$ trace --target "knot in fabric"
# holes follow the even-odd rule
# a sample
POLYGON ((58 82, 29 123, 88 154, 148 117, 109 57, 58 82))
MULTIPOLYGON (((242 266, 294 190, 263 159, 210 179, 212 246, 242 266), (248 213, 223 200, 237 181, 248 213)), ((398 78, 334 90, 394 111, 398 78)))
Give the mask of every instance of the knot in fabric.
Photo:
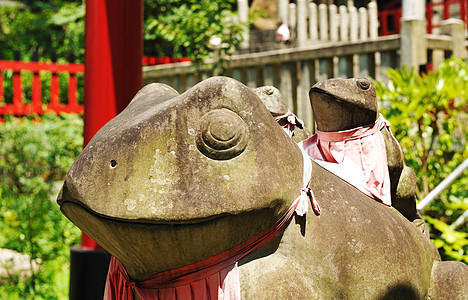
POLYGON ((284 131, 288 134, 289 137, 292 137, 294 134, 294 130, 296 126, 301 129, 303 129, 304 125, 303 121, 300 119, 289 110, 286 114, 276 117, 276 121, 282 126, 284 131))
POLYGON ((304 164, 303 179, 303 187, 301 190, 300 196, 297 198, 298 203, 295 211, 297 215, 301 216, 305 215, 308 211, 308 202, 310 199, 313 210, 315 214, 318 215, 320 214, 320 208, 316 200, 312 190, 309 185, 311 179, 312 169, 312 163, 310 158, 306 152, 300 147, 303 157, 304 164))
POLYGON ((136 285, 134 281, 131 281, 125 280, 125 285, 128 289, 128 287, 134 289, 135 289, 136 285))
MULTIPOLYGON (((321 210, 319 205, 315 198, 315 197, 311 188, 309 187, 308 187, 306 188, 301 189, 301 198, 300 203, 302 203, 297 206, 301 205, 308 206, 308 199, 311 203, 311 205, 314 212, 317 216, 320 215, 321 210)), ((296 209, 296 213, 301 216, 304 214, 303 212, 296 209)))

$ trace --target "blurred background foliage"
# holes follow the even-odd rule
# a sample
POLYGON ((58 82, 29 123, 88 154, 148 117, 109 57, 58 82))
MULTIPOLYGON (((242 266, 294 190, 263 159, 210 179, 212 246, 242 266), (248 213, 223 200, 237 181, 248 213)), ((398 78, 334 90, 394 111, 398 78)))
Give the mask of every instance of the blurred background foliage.
POLYGON ((0 248, 11 249, 30 256, 30 275, 25 277, 21 272, 10 270, 8 275, 0 279, 0 299, 68 299, 69 265, 69 254, 71 246, 79 243, 81 232, 62 215, 55 201, 64 176, 82 148, 82 134, 83 122, 80 115, 45 115, 38 119, 25 117, 19 118, 6 116, 4 122, 0 126, 0 201, 0 248), (33 268, 34 263, 39 267, 33 268))
MULTIPOLYGON (((144 0, 144 55, 153 56, 188 57, 197 64, 201 64, 203 60, 214 54, 221 58, 225 58, 232 54, 242 41, 242 32, 247 24, 238 23, 237 12, 237 0, 210 1, 206 0, 144 0), (208 42, 214 36, 220 39, 219 46, 214 47, 208 42)), ((84 34, 85 6, 83 0, 61 0, 47 1, 16 1, 19 5, 11 6, 0 6, 0 59, 6 59, 11 60, 15 58, 15 51, 21 53, 20 60, 32 60, 33 53, 38 53, 39 60, 46 61, 56 59, 60 62, 67 62, 72 58, 78 62, 84 63, 84 34)))
MULTIPOLYGON (((413 168, 419 180, 418 189, 418 197, 420 201, 468 157, 468 65, 466 60, 452 58, 447 60, 434 71, 426 74, 419 74, 404 67, 400 69, 392 69, 388 71, 389 80, 387 84, 381 82, 377 83, 377 94, 381 101, 382 113, 390 121, 392 130, 402 146, 407 165, 413 168)), ((468 208, 468 179, 466 170, 462 175, 438 196, 425 210, 423 214, 431 230, 431 237, 444 259, 449 260, 459 260, 468 263, 468 230, 466 222, 458 228, 451 226, 468 208)))
POLYGON ((18 5, 8 6, 0 6, 0 59, 6 59, 11 60, 15 58, 15 51, 21 54, 20 60, 24 60, 28 61, 32 59, 33 53, 37 53, 39 59, 44 61, 57 59, 60 62, 68 62, 72 58, 76 58, 76 62, 84 62, 84 22, 85 8, 82 1, 17 1, 18 5))
POLYGON ((238 21, 236 0, 213 1, 203 0, 159 0, 153 1, 145 0, 144 15, 144 53, 155 56, 189 57, 199 68, 203 64, 203 60, 213 55, 220 59, 216 60, 220 63, 214 67, 225 69, 223 63, 227 63, 227 59, 242 44, 242 33, 248 24, 243 24, 238 21), (209 41, 213 38, 218 39, 219 45, 214 45, 209 41))

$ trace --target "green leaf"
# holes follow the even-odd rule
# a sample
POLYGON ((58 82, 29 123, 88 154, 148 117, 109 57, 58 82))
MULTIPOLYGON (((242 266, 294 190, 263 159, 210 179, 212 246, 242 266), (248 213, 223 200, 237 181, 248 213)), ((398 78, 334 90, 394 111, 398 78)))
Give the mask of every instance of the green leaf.
MULTIPOLYGON (((403 149, 406 164, 413 168, 419 180, 418 185, 418 196, 422 199, 430 190, 434 188, 468 157, 468 111, 468 65, 465 59, 452 58, 443 62, 436 71, 425 74, 418 74, 413 70, 404 67, 400 69, 389 69, 388 74, 389 80, 387 84, 376 83, 377 96, 382 104, 381 113, 391 122, 391 128, 403 149)), ((466 223, 456 231, 448 225, 453 223, 468 207, 468 176, 462 175, 438 196, 425 210, 425 218, 432 229, 431 238, 439 249, 444 259, 453 259, 468 262, 467 227, 466 223)))

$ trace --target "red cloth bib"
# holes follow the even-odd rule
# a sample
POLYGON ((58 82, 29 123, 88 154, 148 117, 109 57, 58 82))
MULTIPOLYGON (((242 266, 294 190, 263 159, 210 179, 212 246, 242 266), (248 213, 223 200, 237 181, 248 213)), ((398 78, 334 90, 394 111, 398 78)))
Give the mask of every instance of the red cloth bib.
POLYGON ((319 131, 311 137, 298 144, 314 161, 356 187, 367 195, 387 205, 391 206, 390 180, 387 162, 386 148, 381 129, 385 126, 389 127, 389 124, 381 114, 374 124, 360 127, 349 130, 334 132, 323 132, 319 131))

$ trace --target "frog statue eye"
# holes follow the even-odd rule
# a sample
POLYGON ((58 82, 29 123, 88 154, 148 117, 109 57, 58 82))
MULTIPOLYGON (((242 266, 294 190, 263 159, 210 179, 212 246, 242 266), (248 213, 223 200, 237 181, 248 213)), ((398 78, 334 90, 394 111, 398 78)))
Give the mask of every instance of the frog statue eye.
POLYGON ((370 79, 366 78, 358 78, 356 84, 357 82, 357 86, 363 90, 366 90, 370 88, 371 84, 371 83, 370 79))
POLYGON ((210 158, 217 160, 227 160, 237 156, 243 152, 248 142, 248 128, 246 124, 239 115, 228 109, 223 108, 213 110, 202 116, 200 123, 200 128, 197 137, 197 148, 205 155, 210 158))

